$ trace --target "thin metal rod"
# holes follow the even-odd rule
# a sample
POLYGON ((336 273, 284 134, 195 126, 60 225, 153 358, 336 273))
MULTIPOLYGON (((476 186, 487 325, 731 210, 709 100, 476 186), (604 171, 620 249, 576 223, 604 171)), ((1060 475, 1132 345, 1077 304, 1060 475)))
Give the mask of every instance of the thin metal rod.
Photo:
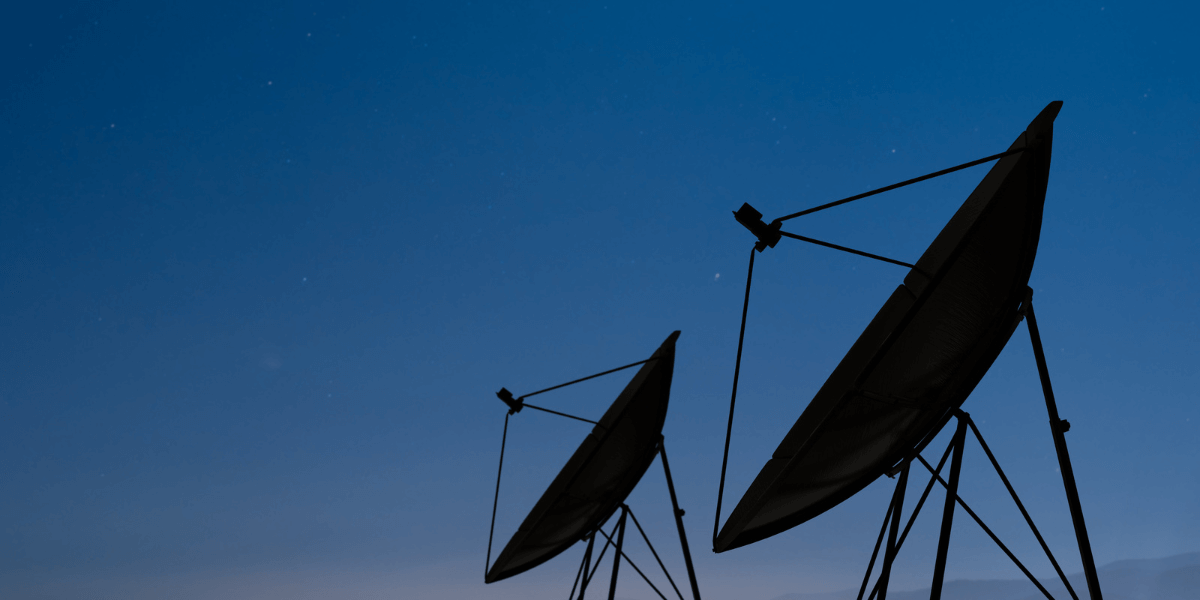
POLYGON ((965 413, 960 413, 955 433, 952 440, 953 454, 943 513, 930 597, 931 600, 940 600, 942 593, 951 532, 963 457, 965 446, 965 438, 967 427, 967 418, 964 417, 965 413))
POLYGON ((629 515, 653 556, 676 593, 680 600, 684 600, 681 592, 663 563, 652 544, 633 511, 629 508, 629 515))
POLYGON ((780 235, 790 238, 841 251, 846 252, 860 256, 877 260, 910 268, 915 268, 915 265, 901 261, 865 252, 800 235, 788 232, 780 231, 780 235))
POLYGON ((506 444, 507 428, 510 414, 506 414, 503 429, 502 440, 493 507, 488 543, 487 554, 485 560, 485 578, 491 565, 490 556, 493 541, 495 520, 497 512, 498 499, 504 455, 506 444))
POLYGON ((657 358, 652 358, 640 361, 602 372, 548 388, 519 396, 517 400, 520 400, 571 385, 599 377, 645 363, 657 358))
MULTIPOLYGON (((568 600, 573 600, 576 589, 580 582, 580 578, 584 576, 583 584, 586 589, 586 575, 589 571, 591 554, 593 550, 595 538, 594 531, 588 538, 588 544, 586 550, 570 594, 568 600)), ((580 600, 583 598, 583 590, 581 587, 580 592, 580 600)))
POLYGON ((659 451, 669 492, 683 554, 693 594, 693 600, 700 600, 701 596, 698 588, 698 584, 682 518, 686 512, 679 507, 665 449, 665 443, 660 441, 659 451))
POLYGON ((910 463, 906 462, 900 473, 893 496, 893 503, 895 507, 892 513, 892 519, 889 530, 887 547, 885 551, 884 559, 877 587, 879 591, 879 600, 886 600, 886 595, 890 578, 890 574, 897 552, 896 544, 905 491, 909 473, 910 463))
POLYGON ((783 221, 813 213, 888 191, 944 175, 1021 152, 1026 148, 1018 148, 983 158, 946 169, 901 182, 854 196, 832 202, 778 218, 776 221, 783 221))
POLYGON ((618 573, 622 555, 623 540, 626 528, 626 519, 628 512, 626 507, 622 506, 617 528, 617 540, 615 546, 615 550, 609 591, 608 600, 614 600, 618 577, 618 573))
POLYGON ((967 422, 973 433, 1022 514, 1068 591, 1074 600, 1080 600, 1059 564, 1056 560, 1023 504, 991 451, 973 420, 968 418, 967 422))
MULTIPOLYGON (((890 502, 887 510, 869 562, 867 570, 858 595, 856 600, 862 600, 876 561, 878 557, 878 553, 888 529, 894 507, 894 503, 890 502)), ((876 591, 872 590, 872 598, 876 591)))
MULTIPOLYGON (((1050 600, 1055 600, 1045 588, 996 535, 968 505, 959 496, 955 495, 956 501, 972 518, 1035 586, 1050 600)), ((923 457, 918 454, 917 459, 933 474, 933 469, 923 457)), ((938 474, 934 475, 944 488, 949 486, 938 474)))
POLYGON ((737 356, 735 363, 735 370, 731 395, 730 408, 720 477, 717 503, 714 521, 713 542, 715 547, 720 524, 721 510, 732 428, 740 370, 740 365, 742 354, 744 337, 756 249, 752 247, 749 263, 739 337, 737 356))
POLYGON ((576 420, 593 424, 599 426, 598 422, 584 418, 553 410, 525 403, 522 406, 529 408, 556 415, 565 417, 576 420))
POLYGON ((1032 303, 1032 289, 1028 289, 1024 307, 1025 316, 1033 347, 1046 404, 1056 452, 1067 497, 1091 600, 1103 600, 1097 573, 1066 442, 1064 433, 1067 426, 1065 421, 1060 419, 1052 389, 1045 357, 1032 303))

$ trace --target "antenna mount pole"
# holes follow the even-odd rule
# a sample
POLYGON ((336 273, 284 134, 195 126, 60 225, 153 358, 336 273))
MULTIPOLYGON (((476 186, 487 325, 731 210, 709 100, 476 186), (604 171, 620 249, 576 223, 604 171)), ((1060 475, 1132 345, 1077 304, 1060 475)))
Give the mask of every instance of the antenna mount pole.
POLYGON ((628 512, 628 508, 622 503, 621 510, 621 515, 618 521, 617 530, 617 539, 615 545, 615 552, 613 558, 613 567, 608 597, 608 600, 615 600, 615 594, 618 578, 618 573, 622 555, 623 540, 626 527, 626 520, 628 512))
POLYGON ((1064 433, 1070 429, 1070 423, 1064 419, 1060 419, 1052 389, 1043 348, 1032 303, 1033 288, 1027 288, 1027 294, 1022 309, 1030 335, 1047 408, 1052 435, 1080 552, 1083 567, 1091 600, 1102 600, 1102 596, 1097 573, 1066 442, 1064 433))
MULTIPOLYGON (((591 564, 591 560, 595 539, 595 532, 593 531, 588 537, 588 542, 580 568, 581 576, 577 578, 577 582, 582 584, 579 589, 579 596, 578 600, 583 600, 586 589, 588 583, 591 564)), ((573 587, 569 600, 573 598, 575 590, 573 587)))
POLYGON ((884 556, 884 560, 877 585, 879 600, 885 600, 889 583, 891 569, 898 551, 898 545, 897 540, 904 498, 909 472, 910 462, 905 462, 897 481, 892 501, 893 507, 889 529, 887 545, 884 556))
POLYGON ((957 426, 952 442, 953 450, 953 455, 946 494, 938 546, 935 563, 934 576, 931 588, 931 600, 940 600, 942 592, 950 538, 959 482, 969 416, 965 413, 956 410, 957 426))
POLYGON ((660 440, 659 451, 670 496, 674 515, 691 586, 694 600, 701 600, 697 580, 682 518, 686 512, 679 506, 669 467, 664 443, 660 440))

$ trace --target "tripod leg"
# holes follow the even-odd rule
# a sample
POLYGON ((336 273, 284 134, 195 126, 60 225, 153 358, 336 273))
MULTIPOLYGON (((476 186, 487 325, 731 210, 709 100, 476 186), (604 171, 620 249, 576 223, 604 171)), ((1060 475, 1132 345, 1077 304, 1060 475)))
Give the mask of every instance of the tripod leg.
POLYGON ((953 455, 946 495, 938 547, 935 564, 934 576, 931 588, 931 600, 940 600, 942 591, 951 530, 956 501, 967 427, 967 416, 961 413, 958 417, 958 423, 953 440, 953 455))
POLYGON ((621 515, 618 522, 617 540, 615 546, 615 552, 613 558, 613 567, 609 592, 608 600, 614 600, 618 577, 618 573, 622 555, 623 540, 626 527, 627 508, 622 506, 621 511, 621 515))
MULTIPOLYGON (((577 579, 577 583, 581 583, 579 600, 583 600, 589 577, 591 561, 595 538, 594 531, 589 537, 582 564, 581 565, 581 574, 577 579)), ((574 587, 568 600, 574 597, 574 587)))
POLYGON ((1025 317, 1030 334, 1049 417, 1054 443, 1075 530, 1083 567, 1090 594, 1092 600, 1102 600, 1102 596, 1095 564, 1086 527, 1064 434, 1069 427, 1068 421, 1060 420, 1052 389, 1042 344, 1031 300, 1033 290, 1029 290, 1024 309, 1025 317))
POLYGON ((684 512, 679 506, 669 467, 664 445, 660 443, 660 455, 669 491, 683 553, 693 594, 693 600, 701 600, 697 580, 682 519, 684 512))
POLYGON ((893 506, 892 517, 888 537, 888 544, 886 549, 879 579, 877 584, 879 600, 885 600, 889 581, 891 568, 897 553, 897 539, 901 517, 903 501, 909 472, 909 464, 906 462, 899 475, 892 501, 893 506))
MULTIPOLYGON (((856 600, 863 600, 872 572, 889 525, 892 519, 891 517, 894 505, 890 502, 875 545, 858 595, 856 600)), ((872 590, 871 599, 875 595, 877 588, 872 590)))

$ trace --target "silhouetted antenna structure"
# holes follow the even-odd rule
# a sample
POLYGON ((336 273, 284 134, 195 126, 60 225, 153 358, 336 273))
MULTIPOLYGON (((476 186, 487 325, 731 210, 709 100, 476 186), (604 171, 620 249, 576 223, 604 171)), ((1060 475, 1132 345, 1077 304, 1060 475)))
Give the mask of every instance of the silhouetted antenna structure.
POLYGON ((1006 151, 940 171, 780 217, 768 223, 747 203, 733 214, 757 239, 750 254, 713 533, 716 553, 758 542, 819 516, 884 475, 898 479, 858 597, 885 599, 894 559, 936 481, 946 488, 931 599, 941 598, 954 513, 961 506, 1046 597, 1051 595, 957 494, 967 429, 972 431, 1073 599, 1077 596, 975 424, 960 407, 1000 353, 1022 319, 1029 328, 1058 458, 1091 600, 1103 600, 1064 436, 1070 425, 1059 418, 1033 310, 1029 279, 1038 243, 1050 165, 1053 124, 1062 102, 1051 102, 1006 151), (722 526, 721 512, 755 256, 785 237, 909 268, 907 275, 852 346, 773 453, 722 526), (782 222, 991 161, 998 161, 916 262, 910 263, 783 231, 782 222), (910 466, 915 459, 933 473, 902 531, 901 524, 910 466), (935 469, 920 453, 952 419, 958 419, 954 437, 935 469), (875 585, 866 591, 882 547, 882 563, 875 585), (948 482, 940 473, 950 459, 948 482))
POLYGON ((505 417, 485 567, 485 583, 493 583, 532 569, 567 550, 578 541, 588 542, 569 597, 582 599, 609 547, 614 548, 608 598, 613 600, 622 561, 627 563, 663 600, 668 598, 623 551, 627 523, 631 519, 680 600, 685 598, 625 500, 657 457, 661 460, 694 600, 700 600, 697 581, 674 487, 662 435, 673 373, 675 344, 680 332, 674 331, 650 358, 516 397, 504 387, 496 395, 509 409, 505 417), (509 419, 525 407, 595 425, 543 494, 493 564, 491 557, 509 419), (637 373, 598 421, 526 403, 526 398, 641 365, 637 373), (619 510, 620 514, 610 534, 601 528, 619 510), (598 533, 605 541, 597 555, 594 550, 598 533))

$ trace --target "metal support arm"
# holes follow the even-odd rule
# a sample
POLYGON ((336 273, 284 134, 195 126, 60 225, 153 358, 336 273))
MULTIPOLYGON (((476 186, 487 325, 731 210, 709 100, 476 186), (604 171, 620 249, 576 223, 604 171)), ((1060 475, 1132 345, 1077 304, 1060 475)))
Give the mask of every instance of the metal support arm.
POLYGON ((665 445, 660 442, 660 456, 670 496, 680 541, 694 600, 700 600, 701 596, 698 588, 698 584, 682 518, 686 512, 679 506, 665 450, 665 445))
POLYGON ((942 592, 956 500, 958 487, 965 444, 965 437, 969 417, 964 414, 957 419, 957 427, 952 441, 953 455, 945 500, 939 540, 935 563, 934 575, 931 587, 931 600, 940 600, 942 592))
POLYGON ((1061 473, 1069 505, 1088 589, 1092 600, 1103 600, 1097 573, 1066 442, 1064 433, 1070 428, 1069 422, 1060 418, 1052 389, 1043 348, 1032 303, 1033 289, 1027 289, 1027 296, 1022 309, 1030 335, 1047 408, 1051 430, 1061 473))

